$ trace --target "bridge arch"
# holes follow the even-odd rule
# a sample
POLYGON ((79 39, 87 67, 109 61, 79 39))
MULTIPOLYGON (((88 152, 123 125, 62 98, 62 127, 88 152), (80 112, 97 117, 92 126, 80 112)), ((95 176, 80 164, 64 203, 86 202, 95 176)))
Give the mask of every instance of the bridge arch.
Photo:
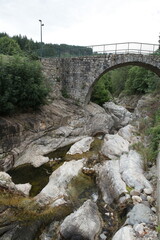
POLYGON ((86 96, 85 103, 88 103, 90 100, 91 96, 94 86, 99 80, 102 76, 108 72, 122 67, 129 66, 137 66, 142 67, 153 72, 159 76, 160 78, 160 69, 150 64, 142 62, 138 62, 134 61, 136 62, 129 62, 118 64, 114 66, 109 67, 102 72, 95 80, 90 87, 86 96))
POLYGON ((160 77, 160 56, 151 54, 147 55, 126 53, 128 54, 106 54, 91 56, 84 57, 66 58, 61 59, 61 58, 57 59, 52 58, 42 59, 42 64, 45 72, 50 82, 53 87, 53 92, 57 85, 61 85, 62 91, 66 92, 67 96, 71 98, 80 104, 83 105, 87 104, 90 100, 91 93, 94 85, 103 74, 111 70, 124 66, 131 65, 135 65, 143 67, 152 71, 160 77))

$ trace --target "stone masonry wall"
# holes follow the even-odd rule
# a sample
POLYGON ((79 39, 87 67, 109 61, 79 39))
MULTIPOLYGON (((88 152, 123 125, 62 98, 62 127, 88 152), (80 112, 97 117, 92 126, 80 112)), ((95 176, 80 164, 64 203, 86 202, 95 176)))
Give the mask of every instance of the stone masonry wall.
POLYGON ((106 72, 126 65, 135 65, 142 66, 154 72, 160 76, 160 57, 155 55, 130 54, 116 54, 118 55, 111 54, 103 55, 86 57, 66 58, 62 59, 54 58, 43 59, 42 62, 44 72, 47 77, 48 81, 51 85, 53 97, 59 98, 61 95, 61 90, 64 94, 64 91, 68 97, 74 99, 78 103, 83 105, 89 102, 93 86, 100 77, 102 75, 106 72))

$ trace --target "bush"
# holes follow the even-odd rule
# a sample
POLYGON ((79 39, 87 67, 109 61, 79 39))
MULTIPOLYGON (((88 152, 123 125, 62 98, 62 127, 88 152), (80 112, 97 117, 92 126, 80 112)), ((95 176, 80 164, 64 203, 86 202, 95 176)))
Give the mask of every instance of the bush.
POLYGON ((31 61, 26 58, 18 57, 19 56, 13 57, 5 57, 1 56, 0 61, 0 73, 1 71, 0 80, 0 114, 9 114, 17 109, 26 110, 30 108, 37 109, 39 105, 44 104, 47 94, 47 90, 43 83, 43 77, 40 64, 36 61, 31 61))
POLYGON ((18 44, 15 40, 8 37, 9 36, 3 36, 5 37, 1 37, 0 40, 0 54, 12 55, 17 54, 22 54, 22 52, 19 45, 18 44))
POLYGON ((158 153, 158 149, 160 141, 160 110, 158 110, 155 115, 154 123, 153 128, 152 126, 149 130, 149 132, 151 139, 151 148, 154 154, 155 159, 158 153))
POLYGON ((103 75, 95 85, 93 89, 93 91, 91 97, 91 101, 92 101, 100 105, 101 106, 106 102, 110 100, 111 96, 110 92, 111 90, 111 81, 110 74, 106 74, 104 75, 103 75))
POLYGON ((144 94, 146 93, 155 91, 156 89, 160 87, 160 78, 154 73, 142 67, 135 66, 131 68, 128 73, 128 78, 125 84, 125 92, 128 94, 144 94))

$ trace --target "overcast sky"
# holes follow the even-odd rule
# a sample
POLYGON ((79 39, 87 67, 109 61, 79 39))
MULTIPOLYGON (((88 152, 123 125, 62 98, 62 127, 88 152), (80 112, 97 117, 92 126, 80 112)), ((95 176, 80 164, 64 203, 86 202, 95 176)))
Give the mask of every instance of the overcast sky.
POLYGON ((37 20, 42 19, 44 24, 43 31, 43 41, 46 43, 52 43, 61 44, 61 43, 86 46, 96 44, 104 44, 109 43, 134 41, 152 43, 158 43, 158 38, 160 31, 160 0, 0 0, 0 32, 7 32, 10 36, 22 34, 36 41, 40 41, 40 22, 37 20))

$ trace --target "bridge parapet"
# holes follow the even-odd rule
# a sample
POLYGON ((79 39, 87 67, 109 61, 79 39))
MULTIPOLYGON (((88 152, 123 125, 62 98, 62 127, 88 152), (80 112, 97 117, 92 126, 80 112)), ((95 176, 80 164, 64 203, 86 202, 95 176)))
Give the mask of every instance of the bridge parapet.
POLYGON ((87 46, 87 47, 92 49, 93 56, 95 54, 129 54, 127 53, 134 54, 144 54, 142 55, 151 54, 160 54, 160 45, 158 44, 145 43, 135 42, 125 42, 121 43, 117 43, 107 44, 95 45, 87 46))

